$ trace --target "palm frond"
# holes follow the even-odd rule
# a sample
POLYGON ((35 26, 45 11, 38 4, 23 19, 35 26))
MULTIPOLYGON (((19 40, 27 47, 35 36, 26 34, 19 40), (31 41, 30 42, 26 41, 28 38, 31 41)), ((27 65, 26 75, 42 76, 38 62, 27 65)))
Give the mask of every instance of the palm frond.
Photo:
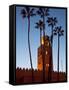
POLYGON ((56 27, 53 31, 54 33, 57 32, 56 27))
POLYGON ((22 9, 21 12, 22 17, 25 18, 26 17, 26 13, 25 9, 22 9))
POLYGON ((30 11, 30 7, 26 6, 25 7, 25 8, 28 14, 30 11))
POLYGON ((63 36, 64 34, 64 29, 63 31, 62 26, 57 26, 56 28, 55 26, 54 33, 58 33, 59 36, 63 36))
POLYGON ((62 26, 61 27, 60 25, 59 30, 61 30, 62 26))
POLYGON ((65 34, 62 33, 60 34, 59 35, 59 36, 63 36, 65 34))
POLYGON ((36 26, 34 27, 38 29, 40 27, 36 26))
POLYGON ((65 30, 61 30, 62 34, 64 31, 65 30))
POLYGON ((42 13, 44 13, 43 10, 45 8, 41 8, 40 6, 39 11, 42 13))
POLYGON ((52 26, 52 23, 49 23, 48 26, 52 26))
POLYGON ((48 17, 47 22, 50 23, 52 19, 51 17, 48 17))
POLYGON ((57 23, 58 22, 56 17, 54 17, 54 21, 57 23))
POLYGON ((60 34, 63 36, 64 34, 65 33, 60 34))
POLYGON ((44 14, 43 9, 45 8, 41 8, 41 7, 35 12, 42 17, 43 17, 43 12, 44 14))
POLYGON ((57 33, 52 33, 55 35, 57 35, 57 33))
POLYGON ((36 27, 37 28, 41 28, 39 29, 42 30, 44 25, 42 20, 40 20, 34 24, 36 24, 35 28, 36 27))
POLYGON ((36 14, 41 15, 41 12, 39 10, 35 12, 38 13, 36 14))
POLYGON ((36 9, 32 8, 30 12, 30 13, 34 13, 32 12, 36 9))
POLYGON ((57 21, 56 17, 52 18, 54 17, 48 17, 47 22, 49 26, 55 26, 57 22, 57 21))
POLYGON ((43 17, 42 13, 41 16, 40 14, 41 18, 43 17))
POLYGON ((35 13, 34 12, 35 9, 33 8, 31 9, 30 10, 29 14, 30 12, 30 16, 35 16, 37 14, 35 13))
POLYGON ((37 22, 34 24, 39 25, 39 23, 37 22))
POLYGON ((48 16, 49 16, 49 8, 45 8, 45 15, 48 16))
POLYGON ((26 13, 25 9, 22 9, 21 12, 21 14, 26 14, 26 13))
POLYGON ((48 12, 49 12, 49 8, 45 8, 45 11, 48 12))
POLYGON ((23 18, 27 17, 25 16, 27 15, 22 15, 23 18))
POLYGON ((30 16, 35 16, 36 14, 35 13, 31 13, 30 16))

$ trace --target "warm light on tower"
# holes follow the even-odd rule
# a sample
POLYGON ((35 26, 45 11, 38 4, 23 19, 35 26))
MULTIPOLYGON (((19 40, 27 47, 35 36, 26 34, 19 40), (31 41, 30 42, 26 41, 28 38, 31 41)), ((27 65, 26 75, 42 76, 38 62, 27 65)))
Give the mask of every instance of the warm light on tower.
POLYGON ((52 54, 51 54, 52 52, 51 51, 52 48, 51 47, 50 41, 48 36, 45 36, 45 42, 44 42, 44 37, 41 37, 41 44, 42 46, 39 46, 39 48, 38 48, 38 64, 37 65, 38 70, 40 70, 40 71, 43 70, 43 57, 44 57, 44 55, 45 55, 45 70, 46 70, 46 74, 48 74, 49 67, 51 68, 51 72, 53 70, 53 64, 51 60, 52 60, 52 54), (45 47, 43 48, 44 44, 45 44, 45 47), (44 54, 44 49, 45 49, 45 54, 44 54), (51 61, 51 64, 50 61, 51 61), (50 66, 51 66, 51 67, 50 66))
POLYGON ((41 40, 41 44, 44 45, 44 38, 42 36, 41 40))

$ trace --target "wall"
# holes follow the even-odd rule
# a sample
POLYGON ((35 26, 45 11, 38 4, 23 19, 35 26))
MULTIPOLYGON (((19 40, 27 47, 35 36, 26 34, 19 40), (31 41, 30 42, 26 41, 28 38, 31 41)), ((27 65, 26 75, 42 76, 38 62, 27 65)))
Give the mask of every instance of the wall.
POLYGON ((32 76, 32 70, 31 69, 27 69, 23 68, 24 69, 18 68, 16 70, 16 83, 19 84, 27 83, 42 83, 43 82, 48 83, 53 82, 51 83, 57 82, 61 82, 66 81, 66 74, 63 72, 59 72, 59 81, 58 78, 58 72, 53 72, 55 71, 49 72, 47 73, 45 70, 45 81, 43 81, 43 71, 35 69, 37 70, 34 70, 33 68, 33 77, 32 76), (33 82, 32 81, 32 77, 33 79, 33 82), (48 78, 48 76, 49 76, 49 77, 48 78))
MULTIPOLYGON (((8 49, 9 45, 9 10, 8 6, 11 4, 15 3, 20 4, 29 4, 38 5, 53 6, 63 6, 68 7, 69 5, 69 0, 0 0, 0 90, 7 90, 5 89, 10 90, 8 89, 13 90, 64 90, 69 88, 69 82, 67 83, 60 84, 62 83, 56 84, 46 84, 40 85, 42 84, 38 85, 32 85, 24 86, 26 85, 22 86, 24 85, 20 86, 16 86, 14 87, 8 84, 9 70, 8 71, 9 67, 9 64, 8 66, 9 60, 9 47, 8 49)), ((68 41, 69 39, 69 35, 68 36, 68 41)), ((69 17, 68 20, 69 22, 69 17)), ((69 11, 69 9, 67 10, 69 11)), ((67 13, 69 14, 69 12, 67 13)), ((69 30, 68 33, 69 34, 69 30)), ((69 48, 68 49, 69 51, 69 48)))

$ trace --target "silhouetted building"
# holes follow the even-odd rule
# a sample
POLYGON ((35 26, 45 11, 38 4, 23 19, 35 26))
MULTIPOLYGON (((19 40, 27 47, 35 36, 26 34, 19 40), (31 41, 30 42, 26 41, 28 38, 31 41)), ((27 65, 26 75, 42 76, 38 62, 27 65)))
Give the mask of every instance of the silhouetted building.
POLYGON ((44 40, 42 36, 41 43, 41 45, 38 49, 38 57, 37 64, 38 62, 37 66, 38 70, 41 70, 39 71, 43 70, 43 56, 42 58, 43 54, 43 49, 45 49, 45 62, 44 60, 45 64, 46 75, 48 72, 50 68, 50 71, 53 71, 53 67, 52 54, 52 50, 50 41, 48 36, 45 36, 45 48, 43 48, 44 44, 44 40))

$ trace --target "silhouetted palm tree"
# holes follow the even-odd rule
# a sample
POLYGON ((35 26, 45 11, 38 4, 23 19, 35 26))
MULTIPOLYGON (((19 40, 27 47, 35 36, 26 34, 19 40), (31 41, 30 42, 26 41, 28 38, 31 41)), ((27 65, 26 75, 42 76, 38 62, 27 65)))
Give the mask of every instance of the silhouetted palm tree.
POLYGON ((43 25, 43 21, 39 20, 40 21, 36 22, 36 24, 35 28, 40 29, 40 46, 41 44, 41 39, 43 27, 44 23, 43 25))
POLYGON ((43 30, 43 34, 45 37, 45 17, 49 15, 49 9, 48 8, 44 8, 40 7, 37 11, 37 13, 42 19, 43 17, 43 24, 44 22, 43 30))
POLYGON ((57 78, 59 82, 59 56, 60 44, 60 37, 64 35, 64 31, 60 25, 59 27, 55 27, 54 34, 54 35, 58 35, 58 54, 57 63, 58 65, 57 66, 58 74, 57 78))
POLYGON ((45 17, 49 15, 49 10, 50 9, 41 7, 37 10, 37 14, 42 18, 43 18, 43 24, 44 22, 43 29, 43 33, 44 43, 43 48, 44 46, 43 51, 43 82, 45 82, 45 17))
MULTIPOLYGON (((49 27, 50 25, 51 29, 51 38, 50 36, 51 44, 51 48, 52 48, 51 52, 52 54, 51 53, 52 56, 49 63, 51 65, 53 62, 52 63, 53 59, 53 32, 54 26, 55 26, 57 22, 57 18, 55 17, 48 17, 47 22, 49 27)), ((51 70, 52 67, 50 65, 49 70, 49 75, 48 80, 51 81, 51 77, 52 73, 51 75, 52 70, 51 72, 52 68, 51 70)))
POLYGON ((53 29, 57 22, 57 18, 55 17, 48 17, 47 24, 48 22, 48 26, 51 26, 51 44, 53 44, 53 29))
POLYGON ((34 9, 35 8, 31 8, 27 6, 21 10, 21 13, 23 18, 27 18, 28 20, 28 45, 29 51, 30 61, 32 72, 32 82, 33 80, 33 71, 32 58, 31 54, 30 41, 30 17, 34 16, 36 14, 33 13, 34 9))

